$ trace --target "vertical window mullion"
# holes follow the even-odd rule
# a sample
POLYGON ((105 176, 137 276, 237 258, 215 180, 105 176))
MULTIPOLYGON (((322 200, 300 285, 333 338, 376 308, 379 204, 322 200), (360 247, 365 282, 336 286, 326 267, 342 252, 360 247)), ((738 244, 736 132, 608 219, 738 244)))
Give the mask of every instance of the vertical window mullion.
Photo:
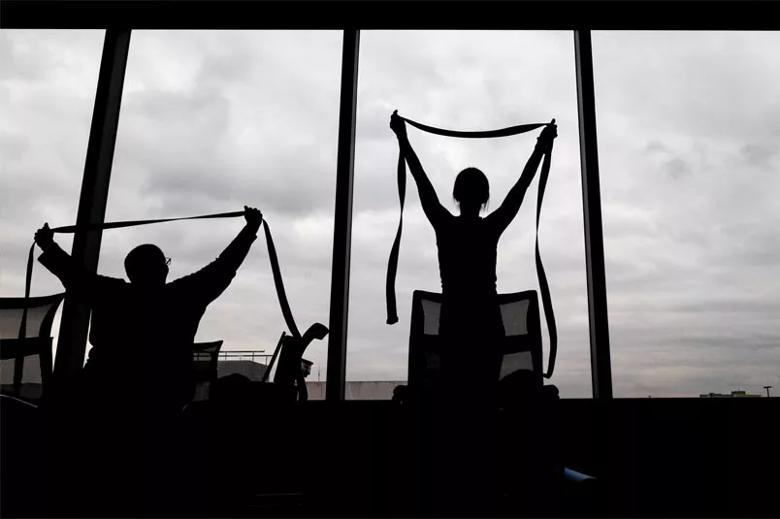
POLYGON ((589 30, 574 30, 580 144, 581 168, 583 197, 584 229, 590 331, 591 367, 594 399, 612 399, 612 385, 607 306, 604 254, 595 110, 595 101, 591 36, 589 30))
POLYGON ((348 311, 353 195, 354 161, 357 95, 359 40, 359 30, 347 28, 344 32, 341 81, 336 194, 335 198, 334 241, 332 260, 332 272, 326 392, 326 400, 343 400, 345 391, 346 349, 348 311))
MULTIPOLYGON (((104 222, 118 123, 131 31, 127 28, 107 28, 105 37, 82 182, 76 225, 99 224, 104 222)), ((66 296, 63 308, 54 369, 55 374, 66 376, 75 375, 83 366, 89 325, 90 311, 87 306, 66 296)), ((75 232, 71 254, 76 262, 92 272, 97 271, 102 234, 101 230, 81 231, 75 232)))

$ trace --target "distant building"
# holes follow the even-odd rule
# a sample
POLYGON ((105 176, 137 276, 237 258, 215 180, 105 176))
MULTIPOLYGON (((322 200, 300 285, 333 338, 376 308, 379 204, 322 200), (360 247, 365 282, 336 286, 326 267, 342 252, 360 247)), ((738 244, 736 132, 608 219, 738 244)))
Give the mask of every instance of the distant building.
POLYGON ((217 363, 217 376, 218 378, 234 374, 239 374, 245 376, 253 381, 261 381, 267 368, 267 365, 260 363, 247 360, 219 360, 217 363))
POLYGON ((713 393, 704 394, 700 394, 700 398, 758 398, 762 396, 757 394, 749 394, 742 390, 736 390, 738 391, 733 391, 729 394, 713 393))

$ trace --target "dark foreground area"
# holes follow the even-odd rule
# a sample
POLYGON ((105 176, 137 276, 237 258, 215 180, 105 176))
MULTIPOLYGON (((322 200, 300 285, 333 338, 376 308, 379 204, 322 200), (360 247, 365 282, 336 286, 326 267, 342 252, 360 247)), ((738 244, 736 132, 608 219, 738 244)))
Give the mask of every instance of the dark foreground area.
POLYGON ((288 405, 260 406, 248 399, 229 403, 202 402, 191 406, 178 423, 163 431, 152 431, 152 443, 166 437, 166 441, 151 449, 144 433, 112 435, 111 426, 75 438, 79 426, 26 404, 3 397, 1 413, 2 516, 474 516, 603 516, 780 517, 780 501, 775 497, 780 484, 780 444, 777 440, 780 399, 687 399, 563 400, 542 406, 532 403, 497 414, 495 441, 486 444, 464 413, 463 422, 448 424, 454 434, 443 436, 434 418, 411 405, 388 401, 304 402, 288 405), (596 478, 583 480, 569 468, 596 478))

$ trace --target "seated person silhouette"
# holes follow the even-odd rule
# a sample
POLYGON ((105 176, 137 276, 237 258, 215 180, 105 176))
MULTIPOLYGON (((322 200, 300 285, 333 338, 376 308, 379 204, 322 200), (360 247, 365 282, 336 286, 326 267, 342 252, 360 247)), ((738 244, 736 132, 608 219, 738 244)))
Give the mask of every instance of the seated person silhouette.
POLYGON ((123 262, 129 281, 100 275, 82 268, 54 242, 52 230, 46 224, 36 232, 35 241, 44 250, 38 260, 61 280, 69 296, 89 305, 93 312, 89 339, 92 347, 82 374, 84 397, 98 400, 107 406, 120 405, 129 411, 135 406, 142 406, 145 412, 175 413, 191 400, 194 389, 192 369, 192 346, 199 323, 208 305, 227 288, 247 255, 262 222, 262 215, 259 210, 245 206, 245 225, 235 238, 213 262, 194 273, 166 283, 170 261, 155 244, 143 244, 130 251, 123 262))
POLYGON ((458 173, 454 184, 453 197, 459 206, 460 214, 455 216, 442 206, 433 187, 409 141, 404 120, 395 111, 391 117, 390 126, 397 136, 400 148, 417 186, 423 212, 435 230, 443 300, 440 319, 440 335, 443 341, 442 373, 448 398, 476 404, 495 400, 503 353, 495 346, 504 333, 500 310, 496 300, 496 263, 498 242, 503 232, 518 213, 527 190, 545 153, 551 148, 553 139, 557 137, 557 126, 552 123, 545 126, 538 138, 537 143, 520 176, 498 208, 483 218, 479 215, 489 200, 489 182, 484 173, 473 166, 458 173))
POLYGON ((497 421, 492 409, 497 409, 500 371, 503 354, 499 347, 504 332, 500 309, 496 297, 496 263, 498 242, 503 232, 518 213, 527 190, 545 153, 549 151, 558 129, 553 122, 544 127, 520 176, 498 208, 483 218, 479 215, 489 200, 489 182, 484 173, 473 166, 457 174, 452 194, 459 206, 460 214, 455 216, 442 206, 431 183, 409 141, 404 120, 394 112, 389 123, 398 139, 401 152, 416 183, 423 211, 435 231, 442 291, 439 335, 442 341, 441 362, 441 384, 432 400, 427 399, 421 425, 422 450, 425 454, 420 470, 425 507, 433 506, 434 513, 478 515, 490 515, 499 501, 497 434, 497 421))

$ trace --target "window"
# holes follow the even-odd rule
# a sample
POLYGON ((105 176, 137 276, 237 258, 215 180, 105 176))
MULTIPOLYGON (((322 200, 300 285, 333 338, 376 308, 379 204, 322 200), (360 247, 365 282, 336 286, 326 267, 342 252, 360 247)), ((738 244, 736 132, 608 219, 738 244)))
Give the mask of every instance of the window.
MULTIPOLYGON (((435 236, 420 207, 416 187, 409 176, 397 285, 399 324, 386 326, 384 282, 388 256, 396 229, 399 211, 396 182, 397 142, 388 125, 391 111, 427 124, 453 129, 493 129, 523 123, 557 121, 559 131, 542 214, 540 245, 548 276, 559 329, 559 351, 553 380, 564 397, 591 397, 587 310, 573 41, 570 31, 362 31, 359 74, 347 367, 347 381, 390 381, 404 384, 407 374, 411 293, 416 289, 440 292, 435 236)), ((451 186, 458 171, 475 164, 490 178, 491 195, 488 210, 498 207, 533 150, 538 132, 507 138, 483 140, 465 140, 434 136, 409 128, 410 139, 445 207, 456 213, 451 186)), ((537 288, 534 255, 534 232, 537 183, 535 179, 513 224, 506 230, 498 247, 498 290, 505 293, 537 288)), ((545 366, 549 348, 543 327, 545 366)), ((393 384, 385 385, 383 391, 392 391, 393 384)))
MULTIPOLYGON (((75 223, 101 55, 104 31, 95 30, 1 30, 0 36, 0 186, 0 297, 24 297, 26 257, 35 231, 46 221, 53 227, 75 223)), ((34 296, 53 294, 64 290, 58 279, 36 262, 30 293, 34 296)), ((39 379, 37 362, 25 362, 25 370, 34 370, 23 379, 31 382, 39 379)), ((56 240, 64 250, 70 251, 73 235, 56 235, 56 240)), ((60 318, 56 316, 52 332, 56 336, 60 318)))
MULTIPOLYGON (((341 35, 338 31, 134 31, 131 40, 106 221, 183 216, 241 210, 245 204, 260 208, 272 229, 290 304, 301 331, 316 321, 328 324, 336 163, 341 35)), ((264 350, 271 355, 285 326, 275 292, 263 231, 228 289, 206 311, 197 334, 196 341, 224 340, 222 351, 264 350)), ((173 223, 105 231, 99 269, 106 274, 124 278, 123 258, 138 243, 157 243, 171 259, 169 281, 195 271, 216 258, 243 226, 243 218, 173 223)), ((304 357, 314 362, 309 380, 326 379, 327 340, 312 342, 304 357)))
POLYGON ((775 86, 780 67, 776 58, 780 43, 779 34, 759 32, 622 32, 595 32, 593 39, 611 352, 615 395, 621 397, 697 397, 702 394, 738 391, 761 395, 764 385, 780 386, 780 325, 777 318, 778 241, 776 225, 780 212, 776 194, 780 191, 778 143, 780 106, 775 86))

